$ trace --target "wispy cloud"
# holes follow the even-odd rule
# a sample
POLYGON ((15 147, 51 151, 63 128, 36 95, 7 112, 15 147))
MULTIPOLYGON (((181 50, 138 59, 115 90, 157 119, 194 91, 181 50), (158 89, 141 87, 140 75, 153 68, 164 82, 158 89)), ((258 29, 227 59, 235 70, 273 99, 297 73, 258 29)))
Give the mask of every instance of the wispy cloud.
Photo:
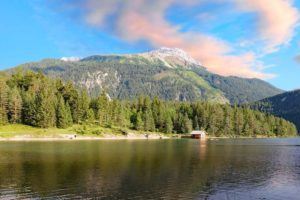
POLYGON ((265 49, 266 53, 276 51, 282 45, 289 43, 294 34, 295 27, 298 25, 300 17, 299 11, 293 5, 291 0, 233 0, 239 9, 243 11, 257 13, 258 17, 257 25, 259 33, 259 37, 267 43, 265 49))
POLYGON ((296 62, 300 64, 300 54, 296 56, 295 57, 296 62))
POLYGON ((82 58, 78 57, 62 57, 60 60, 67 62, 76 62, 80 60, 82 58))
MULTIPOLYGON (((229 43, 217 37, 199 32, 191 32, 193 31, 182 32, 180 26, 169 22, 166 18, 166 13, 171 6, 177 5, 189 7, 203 3, 208 0, 187 0, 183 1, 177 0, 154 0, 150 1, 146 0, 80 0, 76 1, 65 1, 72 4, 72 8, 79 10, 85 23, 99 29, 110 32, 125 41, 132 42, 147 41, 151 46, 156 47, 164 46, 181 48, 189 53, 195 58, 205 65, 211 71, 223 75, 233 75, 246 77, 267 78, 273 77, 275 75, 264 73, 263 63, 259 61, 258 57, 254 52, 250 51, 241 53, 229 43)), ((288 42, 292 38, 294 29, 299 19, 299 13, 289 0, 212 0, 217 2, 233 3, 241 12, 253 12, 257 14, 258 18, 258 28, 259 36, 267 45, 266 49, 269 52, 288 42)))

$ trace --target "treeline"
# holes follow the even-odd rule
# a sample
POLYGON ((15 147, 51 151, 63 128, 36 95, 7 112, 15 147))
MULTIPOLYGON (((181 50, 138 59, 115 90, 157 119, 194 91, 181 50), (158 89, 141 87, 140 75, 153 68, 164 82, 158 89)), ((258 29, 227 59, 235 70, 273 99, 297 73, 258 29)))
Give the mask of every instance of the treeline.
POLYGON ((152 99, 142 96, 135 100, 128 101, 112 99, 103 92, 98 98, 90 98, 88 94, 85 90, 79 90, 71 83, 65 83, 60 80, 52 80, 40 73, 28 72, 22 73, 17 73, 11 76, 5 75, 0 78, 0 124, 13 123, 20 123, 37 127, 46 128, 51 127, 66 128, 76 124, 92 124, 107 127, 120 127, 126 129, 133 129, 141 131, 157 131, 167 133, 188 133, 193 130, 206 130, 210 135, 217 136, 227 135, 238 136, 250 136, 261 135, 274 136, 297 135, 297 130, 293 124, 283 119, 244 107, 217 104, 213 104, 206 102, 189 102, 163 101, 157 98, 152 99))

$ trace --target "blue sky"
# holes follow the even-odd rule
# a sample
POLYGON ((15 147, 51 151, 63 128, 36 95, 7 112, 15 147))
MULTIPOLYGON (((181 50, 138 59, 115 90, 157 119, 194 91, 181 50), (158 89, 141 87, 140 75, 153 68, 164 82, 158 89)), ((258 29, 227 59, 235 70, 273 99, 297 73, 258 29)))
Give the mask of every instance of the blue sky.
POLYGON ((299 14, 300 2, 281 0, 265 0, 265 5, 258 0, 225 0, 221 1, 213 0, 188 0, 184 2, 177 0, 160 1, 136 0, 127 1, 123 0, 98 1, 94 0, 54 0, 50 1, 44 0, 2 0, 0 4, 0 69, 6 69, 25 62, 36 61, 46 58, 56 58, 76 56, 81 57, 96 54, 127 53, 143 52, 163 46, 182 48, 206 66, 211 71, 218 74, 262 78, 282 89, 289 90, 300 88, 298 77, 300 73, 300 63, 297 63, 295 57, 300 54, 299 14))

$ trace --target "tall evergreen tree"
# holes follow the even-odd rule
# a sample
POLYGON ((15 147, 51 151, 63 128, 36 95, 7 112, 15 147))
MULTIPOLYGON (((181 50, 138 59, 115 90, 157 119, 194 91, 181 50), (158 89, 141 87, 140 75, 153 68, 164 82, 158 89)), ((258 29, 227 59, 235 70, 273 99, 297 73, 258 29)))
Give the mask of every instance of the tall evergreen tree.
POLYGON ((95 116, 94 112, 92 108, 90 108, 89 110, 88 108, 87 115, 87 122, 90 123, 94 122, 95 120, 95 116))
POLYGON ((173 129, 173 123, 170 115, 168 114, 166 114, 164 125, 164 133, 172 133, 173 129))
POLYGON ((35 93, 31 92, 24 92, 23 90, 22 96, 22 100, 23 104, 22 109, 22 122, 27 125, 31 125, 34 126, 36 121, 36 112, 35 97, 35 93))
POLYGON ((8 87, 4 80, 1 80, 0 78, 0 124, 6 124, 8 120, 7 118, 7 114, 8 98, 8 87))
POLYGON ((72 125, 72 121, 71 113, 69 105, 66 105, 64 100, 62 96, 59 95, 56 109, 56 126, 59 128, 66 128, 72 125))
POLYGON ((147 131, 155 131, 155 125, 152 113, 153 112, 149 109, 147 109, 144 113, 143 117, 144 125, 144 130, 147 131))
POLYGON ((193 126, 194 130, 200 130, 198 117, 196 114, 193 121, 193 126))
POLYGON ((54 127, 56 123, 55 100, 56 100, 52 92, 47 90, 48 89, 43 89, 37 93, 35 100, 36 110, 35 109, 36 120, 34 125, 42 128, 54 127))
POLYGON ((88 113, 87 113, 89 108, 90 102, 89 96, 88 95, 87 90, 83 90, 80 94, 78 99, 77 112, 79 122, 84 122, 86 121, 88 117, 88 113))
POLYGON ((98 97, 97 102, 97 117, 99 121, 99 124, 104 126, 108 124, 110 119, 109 112, 109 100, 104 90, 101 95, 98 97))
POLYGON ((185 133, 190 133, 192 130, 192 122, 189 118, 187 112, 184 116, 183 121, 183 127, 182 132, 185 133))
POLYGON ((21 122, 22 103, 22 98, 18 89, 16 88, 18 87, 14 87, 9 91, 8 96, 8 118, 10 123, 17 123, 21 122))
POLYGON ((144 130, 144 124, 142 116, 142 112, 138 111, 140 112, 137 112, 135 124, 135 128, 136 130, 140 130, 140 131, 144 130))

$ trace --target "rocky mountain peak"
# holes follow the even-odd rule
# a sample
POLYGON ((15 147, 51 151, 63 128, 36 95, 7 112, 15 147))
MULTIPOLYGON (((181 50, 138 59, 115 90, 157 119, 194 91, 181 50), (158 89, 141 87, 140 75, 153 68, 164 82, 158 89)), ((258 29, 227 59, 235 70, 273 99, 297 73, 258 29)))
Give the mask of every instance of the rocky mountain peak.
POLYGON ((201 63, 190 56, 188 53, 181 49, 177 48, 174 48, 162 47, 156 50, 153 50, 149 52, 145 53, 143 53, 143 55, 147 55, 150 57, 158 58, 159 59, 164 60, 169 57, 172 57, 180 60, 185 62, 189 64, 197 65, 201 65, 201 63))

